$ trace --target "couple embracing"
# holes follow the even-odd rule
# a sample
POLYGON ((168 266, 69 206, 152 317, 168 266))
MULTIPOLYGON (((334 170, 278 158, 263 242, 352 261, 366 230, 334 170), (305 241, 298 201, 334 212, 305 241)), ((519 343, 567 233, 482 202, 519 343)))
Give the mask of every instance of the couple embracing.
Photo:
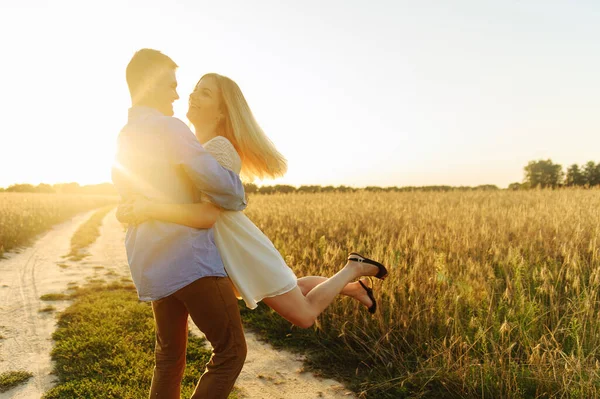
POLYGON ((202 76, 190 96, 187 117, 193 126, 194 134, 182 120, 173 117, 173 102, 178 99, 175 61, 154 49, 142 49, 135 53, 125 70, 132 101, 128 121, 119 134, 117 155, 112 173, 113 181, 123 200, 117 211, 118 220, 128 224, 126 247, 131 274, 140 300, 152 302, 156 331, 155 364, 150 393, 151 398, 178 399, 185 363, 189 316, 212 344, 213 354, 191 398, 227 398, 243 366, 247 351, 238 305, 239 298, 252 310, 261 301, 294 325, 308 329, 339 293, 354 298, 373 314, 377 308, 372 288, 361 277, 373 276, 384 279, 388 272, 382 264, 351 252, 344 267, 332 277, 310 276, 297 278, 268 238, 242 213, 247 203, 240 176, 248 180, 281 177, 287 169, 286 161, 258 125, 238 85, 227 77, 212 73, 202 76))

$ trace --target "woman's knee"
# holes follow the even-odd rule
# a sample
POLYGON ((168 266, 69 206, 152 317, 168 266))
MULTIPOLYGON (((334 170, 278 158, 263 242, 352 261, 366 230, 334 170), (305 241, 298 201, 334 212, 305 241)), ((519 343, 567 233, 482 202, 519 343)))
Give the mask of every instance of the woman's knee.
POLYGON ((314 317, 307 315, 300 315, 292 317, 289 321, 293 323, 296 326, 305 329, 307 329, 313 326, 316 320, 314 317))

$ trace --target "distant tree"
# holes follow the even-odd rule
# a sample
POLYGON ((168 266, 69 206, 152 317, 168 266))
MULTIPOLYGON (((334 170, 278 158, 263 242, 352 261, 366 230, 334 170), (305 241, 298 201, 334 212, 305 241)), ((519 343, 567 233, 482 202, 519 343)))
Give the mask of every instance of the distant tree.
POLYGON ((335 191, 338 192, 353 192, 355 190, 354 188, 342 185, 337 187, 336 187, 335 191))
POLYGON ((600 171, 597 166, 593 161, 590 161, 585 164, 583 171, 583 175, 585 179, 585 183, 592 187, 600 184, 600 171))
POLYGON ((0 188, 0 192, 4 192, 5 190, 5 188, 1 187, 0 188))
POLYGON ((253 193, 257 193, 258 191, 258 186, 255 184, 251 183, 248 183, 244 184, 244 189, 247 194, 253 193))
POLYGON ((586 179, 584 175, 577 164, 572 164, 567 170, 565 182, 566 186, 584 186, 586 183, 586 179))
POLYGON ((545 188, 550 187, 555 188, 561 184, 563 177, 562 166, 558 164, 554 164, 549 158, 548 160, 530 161, 526 167, 524 167, 525 175, 525 182, 529 183, 532 188, 538 188, 536 187, 545 188))
POLYGON ((51 186, 47 184, 42 183, 35 187, 35 192, 42 193, 55 193, 55 191, 51 186))
POLYGON ((303 193, 316 193, 321 191, 322 187, 317 185, 301 185, 297 190, 298 192, 303 193))
POLYGON ((258 193, 265 194, 271 194, 275 193, 275 191, 274 186, 262 186, 258 189, 258 193))
POLYGON ((275 187, 274 185, 275 192, 280 193, 292 193, 296 191, 296 187, 289 185, 276 185, 275 187))
POLYGON ((514 182, 514 183, 509 184, 508 189, 514 191, 521 190, 522 188, 522 184, 518 182, 514 182))
POLYGON ((57 184, 53 185, 53 187, 57 193, 78 193, 80 190, 80 186, 78 183, 72 182, 74 183, 65 183, 57 184))
POLYGON ((5 190, 8 192, 35 192, 35 188, 33 185, 29 184, 15 184, 10 186, 5 190))
POLYGON ((492 191, 499 190, 499 188, 495 185, 488 184, 486 185, 481 185, 477 186, 474 188, 475 190, 488 191, 492 191))

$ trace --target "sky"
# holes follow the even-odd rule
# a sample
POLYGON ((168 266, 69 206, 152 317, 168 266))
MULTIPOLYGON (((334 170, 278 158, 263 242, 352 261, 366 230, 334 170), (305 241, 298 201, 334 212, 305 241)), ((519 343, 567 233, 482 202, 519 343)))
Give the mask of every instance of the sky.
POLYGON ((492 184, 502 187, 523 179, 523 168, 529 160, 548 159, 565 166, 600 159, 600 1, 479 0, 433 1, 284 0, 218 1, 183 0, 167 2, 158 0, 89 2, 58 0, 0 0, 0 188, 16 183, 78 182, 87 185, 109 181, 118 132, 126 121, 130 100, 125 80, 125 68, 136 49, 151 47, 166 53, 180 66, 177 73, 181 99, 175 103, 175 116, 185 120, 188 96, 202 74, 215 71, 237 81, 263 129, 288 160, 289 170, 284 178, 262 184, 378 186, 467 185, 492 184))

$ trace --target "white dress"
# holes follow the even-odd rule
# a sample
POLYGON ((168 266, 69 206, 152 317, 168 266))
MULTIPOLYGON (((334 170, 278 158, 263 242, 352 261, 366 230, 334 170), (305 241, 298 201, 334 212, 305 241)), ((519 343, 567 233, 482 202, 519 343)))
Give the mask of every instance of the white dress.
MULTIPOLYGON (((289 268, 280 254, 269 239, 242 211, 222 211, 213 228, 216 244, 221 256, 226 271, 240 296, 249 308, 254 309, 263 298, 279 295, 288 292, 297 286, 297 279, 293 271, 289 268)), ((224 167, 239 174, 241 169, 241 160, 233 145, 226 137, 217 136, 204 144, 204 148, 224 167)))

